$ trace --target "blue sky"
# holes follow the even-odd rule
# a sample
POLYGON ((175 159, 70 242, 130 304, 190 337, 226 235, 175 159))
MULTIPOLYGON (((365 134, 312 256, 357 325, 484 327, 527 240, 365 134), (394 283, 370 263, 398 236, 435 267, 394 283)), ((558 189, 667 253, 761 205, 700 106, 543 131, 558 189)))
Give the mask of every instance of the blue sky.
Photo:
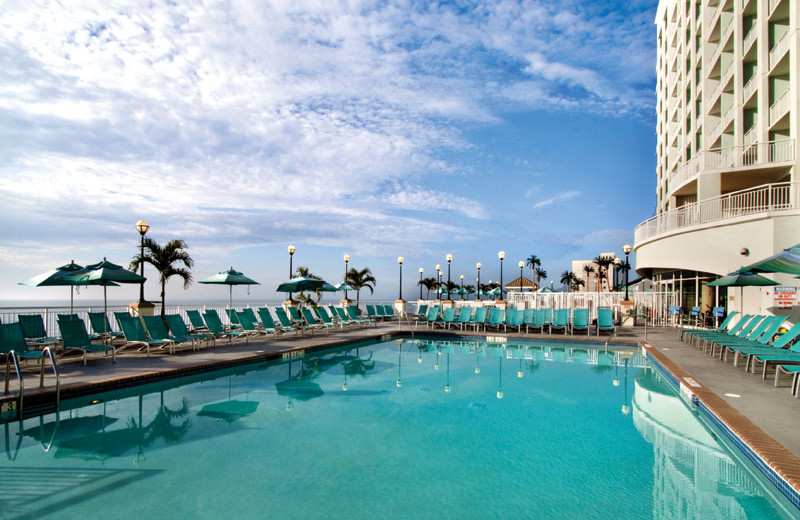
MULTIPOLYGON (((0 213, 5 223, 0 246, 0 284, 4 300, 62 298, 64 290, 18 286, 16 282, 72 260, 84 264, 104 258, 126 266, 137 250, 136 220, 150 222, 150 236, 162 243, 178 236, 188 242, 198 280, 232 265, 263 284, 250 290, 253 298, 276 299, 275 286, 288 275, 287 245, 297 246, 294 262, 335 283, 341 280, 344 253, 351 254, 351 267, 371 267, 377 279, 376 298, 394 299, 398 295, 397 256, 405 256, 404 297, 413 298, 420 266, 429 274, 452 252, 452 276, 475 280, 475 262, 483 262, 482 280, 499 278, 498 250, 506 250, 505 279, 518 276, 517 262, 535 253, 555 283, 573 259, 590 258, 633 241, 633 228, 654 213, 655 1, 508 1, 466 2, 354 1, 120 2, 85 2, 9 1, 0 10, 0 197, 0 213)), ((187 292, 176 282, 168 288, 167 299, 217 298, 220 288, 194 284, 187 292)), ((116 299, 135 298, 135 288, 114 289, 116 299)), ((147 298, 157 299, 156 283, 146 284, 147 298)))

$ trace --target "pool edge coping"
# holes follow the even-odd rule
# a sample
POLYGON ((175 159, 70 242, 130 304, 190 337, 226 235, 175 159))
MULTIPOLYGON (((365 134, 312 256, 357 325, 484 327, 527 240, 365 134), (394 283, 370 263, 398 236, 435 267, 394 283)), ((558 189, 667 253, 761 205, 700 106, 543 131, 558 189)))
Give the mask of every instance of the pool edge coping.
POLYGON ((790 503, 800 511, 800 459, 745 416, 696 379, 692 374, 676 365, 668 356, 645 340, 639 343, 643 355, 658 369, 664 371, 681 396, 698 409, 703 416, 717 426, 735 446, 790 503))

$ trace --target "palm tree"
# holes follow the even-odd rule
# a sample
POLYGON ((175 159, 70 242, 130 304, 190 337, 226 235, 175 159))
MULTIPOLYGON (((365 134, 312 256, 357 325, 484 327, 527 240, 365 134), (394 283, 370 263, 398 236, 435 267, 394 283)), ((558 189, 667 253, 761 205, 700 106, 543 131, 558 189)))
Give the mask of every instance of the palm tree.
MULTIPOLYGON (((590 264, 584 264, 583 269, 584 273, 585 271, 587 283, 589 281, 591 277, 590 275, 594 273, 595 273, 595 271, 594 267, 590 264)), ((587 284, 586 288, 587 292, 589 290, 588 283, 587 284)))
POLYGON ((567 287, 568 293, 571 289, 574 281, 576 277, 572 271, 565 270, 561 274, 560 282, 567 287))
POLYGON ((374 294, 374 285, 376 284, 376 280, 373 276, 371 270, 368 267, 358 270, 352 267, 347 273, 345 281, 357 291, 357 302, 356 307, 358 308, 360 301, 360 291, 363 287, 369 289, 371 294, 374 294))
MULTIPOLYGON (((295 272, 292 276, 294 278, 301 277, 321 279, 313 273, 311 273, 309 268, 304 266, 298 266, 295 272)), ((297 299, 307 305, 313 305, 315 304, 310 295, 306 295, 303 291, 297 295, 297 299)), ((314 290, 314 293, 316 297, 316 303, 320 303, 322 296, 322 292, 319 288, 314 290)))
POLYGON ((145 253, 135 255, 128 268, 135 272, 143 262, 151 264, 158 271, 161 288, 160 296, 161 300, 161 318, 165 317, 165 287, 168 280, 173 276, 178 276, 183 279, 184 289, 188 289, 193 280, 190 270, 193 265, 193 261, 187 251, 188 245, 181 239, 173 239, 162 247, 154 240, 148 237, 144 241, 145 253), (181 263, 186 267, 176 267, 174 263, 181 263))
POLYGON ((572 284, 572 289, 575 291, 579 291, 581 286, 584 286, 585 284, 584 280, 578 277, 574 277, 572 284))
POLYGON ((424 278, 417 283, 419 285, 426 289, 426 299, 429 299, 430 291, 436 289, 437 285, 436 279, 432 277, 424 278))
POLYGON ((542 278, 547 278, 548 275, 547 271, 540 267, 536 267, 538 268, 535 268, 536 278, 536 289, 540 289, 540 283, 542 278))
POLYGON ((534 280, 535 273, 536 267, 541 267, 541 261, 535 254, 531 254, 526 260, 526 265, 530 267, 532 271, 532 280, 534 280))

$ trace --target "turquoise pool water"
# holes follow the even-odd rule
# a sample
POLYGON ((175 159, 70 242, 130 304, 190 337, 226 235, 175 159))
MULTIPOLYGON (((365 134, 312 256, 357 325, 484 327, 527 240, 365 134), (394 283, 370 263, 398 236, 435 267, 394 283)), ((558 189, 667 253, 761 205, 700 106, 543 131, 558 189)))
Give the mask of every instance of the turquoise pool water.
POLYGON ((64 403, 61 413, 4 425, 4 460, 0 468, 2 518, 160 518, 442 519, 535 518, 547 519, 650 518, 757 519, 792 517, 729 453, 636 352, 597 345, 532 342, 500 344, 453 341, 397 340, 333 351, 205 376, 205 380, 185 381, 98 396, 94 404, 64 403))

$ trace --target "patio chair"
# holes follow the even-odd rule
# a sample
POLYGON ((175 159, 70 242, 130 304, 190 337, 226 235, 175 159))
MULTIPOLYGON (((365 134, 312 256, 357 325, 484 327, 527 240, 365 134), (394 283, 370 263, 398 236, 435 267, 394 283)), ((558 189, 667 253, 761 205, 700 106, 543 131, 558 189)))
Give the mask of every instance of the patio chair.
POLYGON ((203 319, 203 318, 198 310, 187 310, 187 316, 189 319, 192 327, 191 332, 200 331, 207 331, 208 329, 203 319))
POLYGON ((112 345, 100 344, 93 344, 89 337, 84 323, 82 319, 74 320, 59 320, 58 325, 60 331, 63 344, 64 353, 72 351, 78 351, 83 353, 83 361, 84 367, 87 363, 87 354, 90 352, 103 352, 105 356, 109 349, 112 351, 112 362, 116 363, 116 347, 112 345))
POLYGON ((426 328, 430 325, 431 327, 433 323, 439 317, 441 310, 441 306, 435 305, 431 305, 428 309, 426 314, 424 318, 419 320, 425 322, 426 328))
POLYGON ((733 349, 766 346, 771 340, 787 317, 780 316, 766 317, 749 334, 744 337, 732 337, 728 339, 720 339, 711 343, 711 357, 715 354, 716 347, 720 347, 720 359, 727 360, 727 352, 733 349))
MULTIPOLYGON (((305 326, 291 320, 284 309, 280 307, 276 307, 274 310, 282 329, 287 332, 293 331, 297 333, 302 333, 306 330, 305 326)), ((288 307, 291 309, 294 307, 288 307)))
POLYGON ((587 335, 590 333, 589 312, 588 308, 581 308, 573 310, 572 334, 583 331, 585 330, 587 335))
POLYGON ((597 326, 596 335, 599 336, 601 332, 610 332, 613 336, 616 331, 613 319, 613 313, 612 309, 602 307, 597 309, 597 326))
POLYGON ((473 308, 466 306, 461 308, 458 317, 455 322, 459 325, 460 330, 463 330, 466 325, 470 323, 473 312, 473 308))
POLYGON ((409 316, 418 320, 426 315, 428 309, 428 305, 426 304, 420 304, 417 308, 416 314, 409 316))
MULTIPOLYGON (((767 359, 771 361, 779 361, 783 359, 791 361, 800 354, 800 342, 790 346, 800 335, 800 323, 793 326, 770 345, 772 346, 739 348, 735 349, 734 366, 738 366, 740 356, 746 358, 746 371, 751 371, 752 366, 753 372, 758 361, 763 361, 767 359)), ((766 375, 766 364, 765 362, 764 375, 766 375)))
POLYGON ((341 329, 343 328, 342 324, 336 322, 321 305, 314 308, 314 311, 320 320, 324 323, 332 328, 337 326, 341 329))
POLYGON ((565 336, 568 332, 570 321, 570 309, 565 308, 555 310, 553 314, 553 319, 549 329, 551 335, 555 329, 556 332, 563 330, 565 336))
POLYGON ((240 323, 238 317, 237 310, 230 308, 226 308, 225 312, 228 317, 229 324, 229 328, 236 329, 240 328, 240 323))
POLYGON ((26 360, 31 359, 41 359, 43 352, 36 346, 27 343, 24 338, 21 326, 19 322, 11 322, 13 323, 0 324, 0 353, 5 357, 13 350, 18 358, 26 360))
POLYGON ((503 324, 505 316, 504 310, 497 307, 491 307, 488 312, 488 316, 487 320, 484 325, 484 330, 491 328, 498 331, 503 324))
POLYGON ((147 336, 144 326, 139 318, 135 318, 126 312, 115 312, 114 315, 119 327, 123 332, 125 343, 117 349, 120 350, 133 346, 139 345, 138 350, 146 349, 146 357, 149 357, 151 346, 161 348, 168 345, 172 341, 157 340, 153 340, 147 336))
POLYGON ((456 310, 455 307, 449 307, 443 311, 442 316, 433 322, 433 326, 439 325, 443 328, 449 329, 455 318, 455 314, 456 310))
POLYGON ((249 335, 251 334, 242 331, 226 330, 223 325, 221 320, 217 312, 213 310, 208 310, 203 315, 204 320, 210 332, 217 338, 227 337, 231 343, 235 339, 240 338, 244 338, 247 344, 249 341, 249 335))
POLYGON ((238 311, 247 315, 256 328, 260 328, 261 326, 254 310, 250 307, 244 307, 242 311, 238 311))
POLYGON ((306 307, 302 307, 301 312, 303 317, 310 330, 327 330, 331 327, 336 326, 332 323, 329 325, 324 322, 317 320, 310 309, 306 307))
POLYGON ((395 311, 394 307, 390 304, 384 304, 383 306, 384 310, 384 314, 387 319, 391 320, 395 319, 399 319, 400 317, 395 311))
POLYGON ((336 317, 338 321, 342 326, 351 325, 359 325, 359 323, 351 319, 350 318, 347 311, 340 307, 329 306, 329 310, 332 310, 336 317))
POLYGON ((718 330, 714 331, 702 330, 695 330, 693 333, 689 334, 689 341, 690 345, 697 341, 697 348, 699 348, 700 343, 698 342, 702 341, 704 350, 707 348, 708 342, 720 338, 737 335, 743 328, 749 324, 751 320, 759 318, 758 316, 750 315, 749 314, 741 317, 741 319, 734 325, 729 325, 728 330, 718 330))
POLYGON ((43 319, 42 314, 19 314, 18 319, 24 338, 26 342, 33 343, 41 345, 46 344, 57 344, 58 338, 51 336, 47 336, 43 319))
POLYGON ((380 317, 377 312, 376 307, 377 306, 370 304, 368 304, 364 307, 366 308, 367 316, 375 320, 379 319, 380 317))
POLYGON ((214 335, 209 333, 191 333, 188 329, 182 317, 177 314, 165 314, 166 325, 174 338, 188 338, 197 343, 197 347, 199 350, 201 341, 206 341, 206 345, 208 345, 209 341, 215 341, 214 335))
POLYGON ((511 308, 506 311, 505 318, 503 323, 504 327, 504 331, 508 331, 508 327, 516 327, 518 332, 521 333, 522 326, 525 325, 524 321, 524 312, 521 310, 511 308))
MULTIPOLYGON (((727 327, 731 324, 732 320, 738 315, 738 312, 734 311, 727 315, 721 324, 713 329, 700 330, 692 328, 682 328, 679 335, 679 339, 683 340, 685 335, 692 336, 699 334, 713 332, 725 333, 727 331, 727 327)), ((724 309, 722 307, 714 309, 724 309)))
POLYGON ((256 322, 251 319, 250 314, 243 310, 241 311, 236 311, 237 316, 237 320, 242 331, 250 335, 251 336, 266 335, 269 333, 264 329, 259 327, 256 322))
MULTIPOLYGON (((366 326, 370 323, 377 324, 376 320, 371 318, 365 318, 359 317, 358 312, 358 308, 355 306, 347 306, 346 310, 348 314, 348 318, 356 323, 362 324, 366 326)), ((377 306, 376 309, 381 306, 377 306)))
POLYGON ((151 340, 162 340, 166 342, 163 346, 168 347, 169 354, 174 354, 176 346, 179 342, 184 343, 191 342, 193 350, 194 348, 194 343, 192 339, 188 337, 184 338, 177 338, 170 336, 169 332, 164 321, 159 314, 155 316, 143 316, 141 317, 148 335, 151 340))
POLYGON ((267 307, 259 307, 257 310, 258 315, 261 320, 261 323, 264 331, 268 333, 277 333, 284 332, 275 323, 269 310, 267 307))
MULTIPOLYGON (((72 320, 76 320, 80 319, 77 313, 71 314, 57 314, 57 322, 64 321, 72 320)), ((94 333, 88 333, 88 338, 92 341, 104 340, 104 336, 100 334, 94 333)))
POLYGON ((124 339, 124 336, 122 332, 112 330, 107 314, 104 312, 89 312, 88 314, 90 325, 94 333, 105 336, 111 339, 124 339))
POLYGON ((471 320, 467 325, 472 327, 477 332, 480 327, 484 326, 487 319, 488 313, 488 307, 476 307, 474 315, 471 320))

